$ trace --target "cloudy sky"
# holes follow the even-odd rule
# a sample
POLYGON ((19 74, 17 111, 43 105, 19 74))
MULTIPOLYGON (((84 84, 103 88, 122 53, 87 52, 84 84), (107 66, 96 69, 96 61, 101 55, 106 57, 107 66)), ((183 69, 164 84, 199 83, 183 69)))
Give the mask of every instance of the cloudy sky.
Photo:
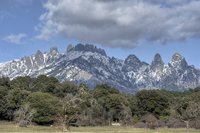
POLYGON ((64 52, 69 43, 75 44, 79 42, 86 43, 91 43, 105 49, 108 55, 117 57, 122 59, 126 58, 129 54, 134 54, 144 61, 150 63, 156 53, 160 53, 165 63, 169 62, 173 54, 177 52, 183 55, 189 63, 200 68, 200 60, 199 62, 200 52, 200 0, 0 0, 0 62, 2 62, 18 58, 32 54, 37 50, 48 51, 50 47, 57 46, 61 52, 64 52))

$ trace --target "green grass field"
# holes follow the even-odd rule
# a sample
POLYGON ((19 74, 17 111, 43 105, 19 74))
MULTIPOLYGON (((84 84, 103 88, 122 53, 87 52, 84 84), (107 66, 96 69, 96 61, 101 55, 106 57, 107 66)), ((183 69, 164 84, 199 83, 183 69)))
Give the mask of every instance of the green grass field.
MULTIPOLYGON (((70 133, 186 133, 186 129, 159 129, 155 130, 143 129, 139 129, 128 127, 79 127, 77 128, 71 128, 71 129, 70 133)), ((36 126, 32 126, 25 128, 20 128, 13 124, 9 123, 0 123, 0 133, 63 133, 54 127, 36 126)), ((187 133, 200 133, 200 130, 190 129, 189 130, 187 133)))

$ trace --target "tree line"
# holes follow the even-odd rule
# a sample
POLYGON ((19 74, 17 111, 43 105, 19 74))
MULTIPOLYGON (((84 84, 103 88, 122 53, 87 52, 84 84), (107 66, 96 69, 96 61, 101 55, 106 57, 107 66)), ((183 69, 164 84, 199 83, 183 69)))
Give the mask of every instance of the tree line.
POLYGON ((97 85, 94 89, 90 89, 84 84, 76 85, 71 82, 60 82, 55 78, 41 75, 36 78, 27 77, 18 77, 12 80, 5 77, 0 77, 0 121, 14 121, 20 125, 18 126, 26 126, 33 123, 40 125, 54 125, 68 131, 70 126, 108 126, 115 122, 119 123, 123 126, 132 126, 144 128, 171 127, 187 127, 200 128, 200 87, 183 92, 175 92, 163 90, 142 90, 135 94, 129 94, 123 93, 112 87, 105 84, 97 85))

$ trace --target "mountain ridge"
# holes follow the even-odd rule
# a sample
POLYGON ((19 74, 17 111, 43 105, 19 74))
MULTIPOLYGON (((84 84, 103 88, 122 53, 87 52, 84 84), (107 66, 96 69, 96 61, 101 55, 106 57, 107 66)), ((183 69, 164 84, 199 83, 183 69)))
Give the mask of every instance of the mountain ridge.
POLYGON ((4 76, 8 77, 12 79, 21 76, 28 76, 35 77, 42 74, 55 77, 60 81, 63 82, 67 80, 72 81, 78 84, 81 83, 85 83, 92 88, 97 84, 106 83, 112 86, 117 88, 121 91, 134 93, 141 89, 149 89, 160 88, 169 90, 180 91, 196 87, 200 85, 200 70, 195 68, 194 66, 189 65, 183 56, 177 53, 173 54, 171 61, 165 65, 160 54, 155 54, 154 58, 150 64, 140 60, 136 55, 130 55, 124 60, 113 57, 107 56, 105 50, 90 44, 82 44, 80 43, 74 46, 69 44, 65 53, 59 53, 58 49, 55 47, 50 48, 50 52, 42 52, 38 50, 36 53, 30 56, 26 56, 18 60, 11 61, 3 63, 0 63, 0 76, 4 76))

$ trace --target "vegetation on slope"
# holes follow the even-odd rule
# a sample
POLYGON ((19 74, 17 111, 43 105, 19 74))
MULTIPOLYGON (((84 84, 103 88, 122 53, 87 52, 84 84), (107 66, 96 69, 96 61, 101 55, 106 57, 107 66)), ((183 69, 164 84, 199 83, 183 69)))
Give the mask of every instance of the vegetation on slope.
POLYGON ((36 78, 24 77, 19 77, 11 81, 7 78, 0 78, 0 121, 15 121, 21 126, 26 126, 32 123, 39 125, 55 125, 63 130, 69 130, 69 126, 108 126, 115 122, 125 126, 131 126, 144 128, 148 127, 153 129, 159 127, 187 127, 200 128, 199 119, 200 121, 200 87, 186 92, 172 92, 161 90, 142 90, 135 95, 122 93, 117 90, 116 89, 105 84, 96 86, 93 90, 88 89, 87 85, 81 84, 77 86, 70 82, 65 82, 61 83, 55 78, 42 75, 36 78))

